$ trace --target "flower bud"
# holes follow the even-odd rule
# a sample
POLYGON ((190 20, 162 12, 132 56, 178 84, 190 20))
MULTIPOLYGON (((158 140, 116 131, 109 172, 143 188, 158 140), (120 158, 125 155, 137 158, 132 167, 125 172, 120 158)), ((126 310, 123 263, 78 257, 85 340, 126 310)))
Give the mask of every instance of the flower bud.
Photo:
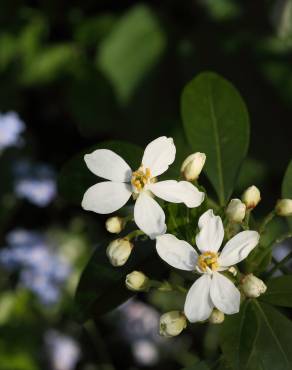
POLYGON ((286 217, 288 216, 292 216, 292 199, 279 199, 277 203, 275 208, 276 212, 277 215, 286 217))
POLYGON ((242 200, 245 204, 247 208, 247 209, 251 209, 255 208, 260 201, 261 199, 261 197, 259 189, 255 186, 248 187, 245 191, 242 196, 242 200))
POLYGON ((106 252, 108 257, 110 261, 113 266, 121 266, 125 264, 129 257, 131 253, 133 246, 133 245, 128 239, 124 238, 120 238, 111 242, 108 246, 106 252))
POLYGON ((134 271, 132 272, 126 276, 126 280, 125 282, 128 289, 134 291, 147 291, 149 287, 149 278, 143 273, 139 271, 134 271))
POLYGON ((242 290, 246 297, 252 298, 256 298, 258 297, 265 292, 267 288, 263 281, 252 274, 248 274, 242 279, 241 284, 242 290))
POLYGON ((108 218, 106 221, 106 228, 108 232, 117 234, 121 232, 123 230, 125 223, 123 218, 116 216, 115 216, 108 218))
POLYGON ((231 222, 237 223, 241 223, 243 220, 245 216, 246 212, 246 205, 239 199, 232 199, 229 203, 226 209, 226 214, 228 218, 231 222))
POLYGON ((215 324, 220 324, 224 321, 225 317, 224 313, 221 311, 215 308, 214 308, 208 320, 209 320, 210 323, 215 324))
POLYGON ((182 164, 181 168, 181 172, 186 180, 189 181, 193 181, 197 180, 201 172, 206 160, 206 155, 203 153, 197 152, 195 153, 190 155, 186 158, 182 164))
POLYGON ((233 266, 232 265, 229 269, 228 267, 228 272, 230 273, 235 277, 238 273, 237 269, 233 266))
POLYGON ((182 330, 186 328, 187 324, 186 318, 184 314, 182 312, 178 311, 170 311, 170 312, 163 314, 160 318, 160 335, 167 337, 171 337, 179 335, 182 331, 182 330))

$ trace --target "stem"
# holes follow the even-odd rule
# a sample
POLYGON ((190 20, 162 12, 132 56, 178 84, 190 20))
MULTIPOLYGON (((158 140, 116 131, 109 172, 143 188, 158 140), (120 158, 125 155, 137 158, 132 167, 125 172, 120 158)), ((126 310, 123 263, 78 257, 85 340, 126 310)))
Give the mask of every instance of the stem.
POLYGON ((150 280, 150 287, 155 288, 162 291, 168 291, 172 290, 177 291, 182 293, 186 293, 187 291, 188 290, 181 286, 176 284, 172 284, 168 282, 162 282, 155 280, 150 280))
POLYGON ((131 232, 124 238, 128 238, 126 239, 130 240, 142 235, 146 235, 145 234, 142 230, 135 230, 131 232))
POLYGON ((274 273, 275 272, 279 269, 281 269, 292 257, 292 252, 290 252, 287 256, 277 263, 276 264, 272 269, 268 272, 267 277, 271 277, 274 273))
POLYGON ((282 235, 278 238, 275 240, 274 244, 278 244, 285 240, 289 238, 292 238, 292 232, 288 232, 282 235))
POLYGON ((274 210, 269 213, 268 214, 264 219, 259 228, 259 233, 262 234, 264 232, 267 225, 274 217, 275 216, 275 212, 274 210))
POLYGON ((221 208, 220 207, 215 201, 210 198, 207 198, 207 202, 208 206, 209 207, 213 208, 216 212, 217 211, 221 208))
POLYGON ((101 332, 100 334, 96 321, 94 326, 94 321, 90 321, 84 325, 84 327, 88 334, 97 352, 97 355, 101 363, 100 369, 103 370, 115 370, 115 368, 112 363, 109 353, 105 345, 104 339, 102 337, 101 332))
POLYGON ((249 225, 251 210, 247 210, 246 213, 245 218, 242 224, 242 228, 245 230, 249 230, 249 225))

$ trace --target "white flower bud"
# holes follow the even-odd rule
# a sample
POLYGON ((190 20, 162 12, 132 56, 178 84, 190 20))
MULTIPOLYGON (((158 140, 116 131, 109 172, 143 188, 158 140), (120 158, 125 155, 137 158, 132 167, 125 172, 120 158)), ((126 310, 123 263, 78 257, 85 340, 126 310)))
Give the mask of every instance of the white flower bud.
POLYGON ((163 314, 160 318, 160 335, 167 337, 171 337, 179 335, 182 331, 182 330, 186 328, 187 324, 186 318, 184 314, 182 312, 178 311, 170 311, 170 312, 163 314))
POLYGON ((147 291, 149 286, 149 278, 143 273, 138 271, 134 271, 132 272, 126 276, 126 280, 125 282, 128 289, 134 291, 147 291))
POLYGON ((292 216, 292 199, 279 199, 277 203, 275 208, 277 215, 286 217, 288 216, 292 216))
POLYGON ((221 311, 215 308, 214 308, 208 320, 209 320, 210 323, 215 324, 220 324, 224 321, 225 317, 224 313, 221 311))
POLYGON ((128 239, 124 238, 120 238, 111 242, 108 246, 106 252, 108 257, 110 261, 113 266, 121 266, 125 264, 129 257, 131 253, 133 246, 133 245, 128 239))
POLYGON ((228 269, 228 273, 229 272, 235 277, 238 273, 237 269, 233 266, 232 266, 228 269))
POLYGON ((256 298, 258 297, 265 292, 267 288, 263 281, 252 274, 248 274, 243 278, 241 282, 242 290, 246 297, 252 298, 256 298))
POLYGON ((259 189, 255 186, 248 187, 245 191, 242 196, 242 200, 245 204, 247 208, 247 209, 251 209, 255 208, 260 201, 261 199, 261 197, 259 189))
POLYGON ((206 155, 203 153, 197 152, 195 153, 190 155, 186 158, 182 164, 181 168, 181 172, 186 180, 189 181, 193 181, 197 180, 202 170, 206 160, 206 155))
POLYGON ((243 220, 245 216, 246 212, 246 205, 239 199, 232 199, 229 203, 226 209, 226 214, 228 218, 231 222, 237 223, 241 223, 243 220))
POLYGON ((108 218, 106 221, 106 228, 108 232, 117 234, 121 232, 123 230, 125 223, 123 218, 116 216, 115 216, 108 218))

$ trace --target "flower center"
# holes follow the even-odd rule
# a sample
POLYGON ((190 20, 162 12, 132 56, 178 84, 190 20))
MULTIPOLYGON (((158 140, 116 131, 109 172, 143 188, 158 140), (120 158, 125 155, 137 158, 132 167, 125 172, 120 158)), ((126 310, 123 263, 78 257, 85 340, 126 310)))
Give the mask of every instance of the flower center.
POLYGON ((144 168, 141 166, 137 171, 133 172, 131 180, 131 184, 132 184, 136 191, 140 192, 150 180, 151 176, 149 167, 148 169, 147 167, 144 172, 144 168))
POLYGON ((198 267, 199 267, 201 271, 206 272, 208 267, 210 270, 215 271, 217 270, 219 266, 218 261, 218 253, 214 252, 207 251, 200 255, 198 259, 198 267))

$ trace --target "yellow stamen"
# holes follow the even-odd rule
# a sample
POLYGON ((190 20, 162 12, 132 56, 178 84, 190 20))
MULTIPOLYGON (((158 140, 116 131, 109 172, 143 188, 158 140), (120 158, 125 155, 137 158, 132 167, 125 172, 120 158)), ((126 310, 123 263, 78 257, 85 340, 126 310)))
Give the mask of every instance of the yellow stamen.
POLYGON ((215 271, 217 270, 219 266, 218 261, 218 253, 209 251, 207 251, 200 255, 198 259, 198 265, 200 269, 204 272, 208 271, 207 270, 207 268, 209 268, 213 271, 215 271))
POLYGON ((139 192, 144 188, 146 184, 150 181, 151 177, 150 169, 148 168, 145 169, 145 172, 143 166, 141 166, 137 171, 133 172, 131 182, 132 184, 136 189, 139 192))

